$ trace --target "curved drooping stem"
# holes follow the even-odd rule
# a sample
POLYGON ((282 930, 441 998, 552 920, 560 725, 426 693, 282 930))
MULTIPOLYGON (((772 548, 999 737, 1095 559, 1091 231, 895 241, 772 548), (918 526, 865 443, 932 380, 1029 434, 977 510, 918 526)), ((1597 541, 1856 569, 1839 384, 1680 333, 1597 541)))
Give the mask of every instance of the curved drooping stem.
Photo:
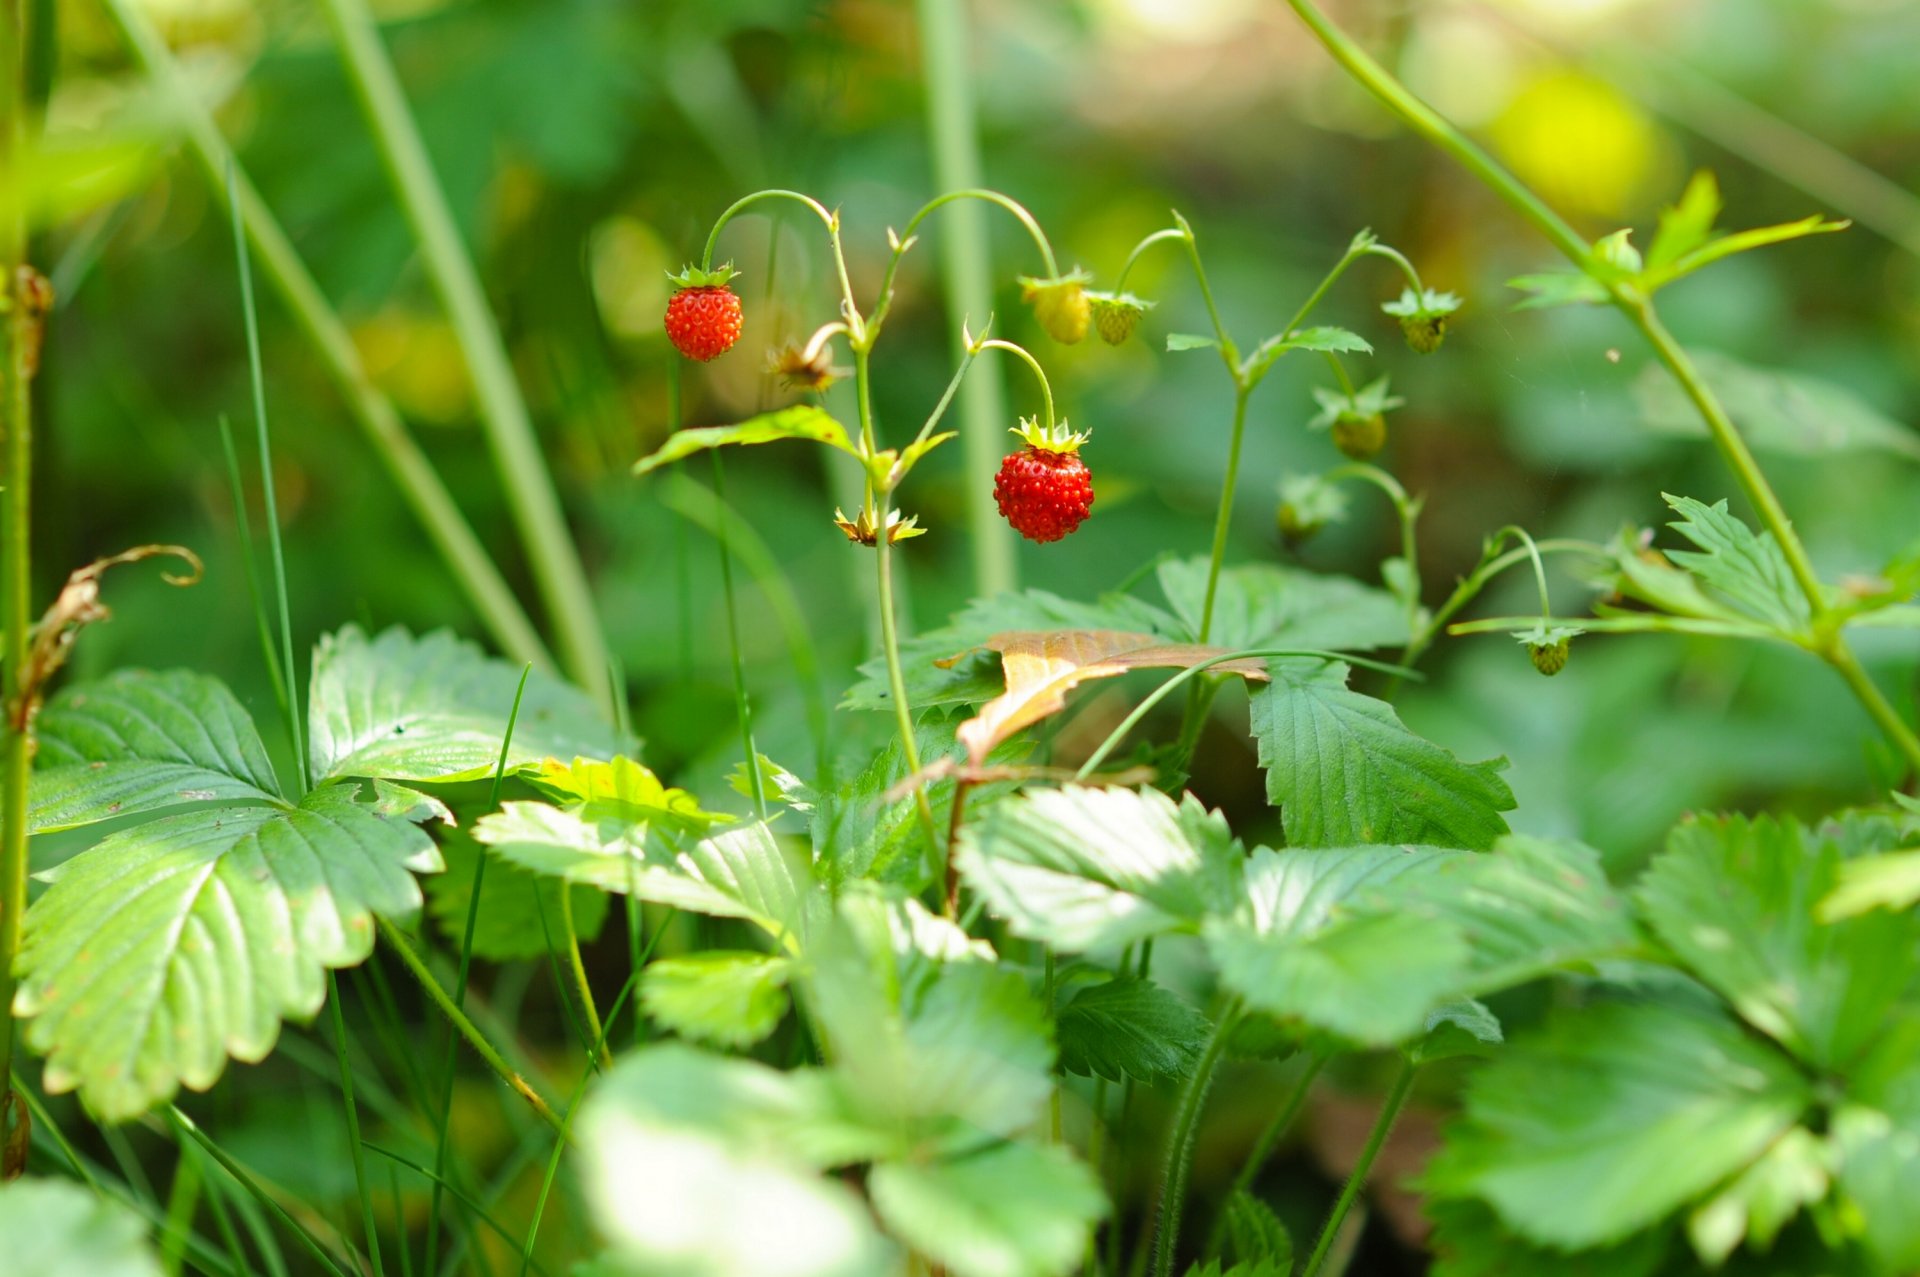
POLYGON ((736 201, 721 213, 714 223, 702 252, 701 270, 711 270, 713 256, 722 230, 736 216, 756 203, 771 199, 785 199, 800 203, 821 219, 826 227, 833 253, 843 300, 846 321, 851 335, 860 332, 861 323, 845 258, 838 214, 804 193, 780 188, 771 188, 752 193, 736 201))
POLYGON ((879 327, 890 308, 897 271, 918 227, 933 211, 961 199, 974 199, 1000 207, 1012 214, 1026 230, 1038 249, 1049 277, 1058 277, 1059 269, 1051 244, 1038 222, 1025 207, 1002 193, 983 188, 969 188, 946 193, 931 200, 915 213, 903 230, 895 234, 893 252, 884 276, 872 321, 870 339, 877 338, 879 327))
POLYGON ((1049 381, 1044 370, 1036 358, 1023 347, 1015 343, 999 339, 986 339, 974 344, 974 351, 984 351, 990 349, 1006 351, 1018 357, 1031 369, 1040 386, 1044 405, 1044 425, 1050 433, 1056 425, 1055 403, 1049 381))
POLYGON ((1602 285, 1610 301, 1629 319, 1678 383, 1704 422, 1714 445, 1766 530, 1771 533, 1809 606, 1814 651, 1833 666, 1913 769, 1920 772, 1920 734, 1898 713, 1862 669, 1839 626, 1831 621, 1832 603, 1792 522, 1745 440, 1687 352, 1664 327, 1649 296, 1632 283, 1594 271, 1591 248, 1567 222, 1467 136, 1411 92, 1319 11, 1313 0, 1287 0, 1289 4, 1348 73, 1418 134, 1459 162, 1544 235, 1577 266, 1602 285))

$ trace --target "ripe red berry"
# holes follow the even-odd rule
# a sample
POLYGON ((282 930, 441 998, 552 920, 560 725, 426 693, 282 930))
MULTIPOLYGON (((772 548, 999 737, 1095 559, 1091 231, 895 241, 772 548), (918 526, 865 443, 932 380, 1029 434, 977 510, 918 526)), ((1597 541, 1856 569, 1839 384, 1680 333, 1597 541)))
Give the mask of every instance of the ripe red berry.
POLYGON ((730 349, 741 335, 743 319, 741 302, 728 286, 681 287, 670 299, 665 314, 665 328, 672 343, 687 358, 703 362, 712 360, 730 349))
POLYGON ((1000 512, 1020 535, 1041 544, 1058 540, 1073 532, 1088 516, 1094 499, 1089 470, 1076 451, 1086 436, 1065 433, 1064 422, 1051 434, 1025 421, 1018 432, 1028 443, 1028 447, 1005 458, 995 480, 995 496, 1000 512))

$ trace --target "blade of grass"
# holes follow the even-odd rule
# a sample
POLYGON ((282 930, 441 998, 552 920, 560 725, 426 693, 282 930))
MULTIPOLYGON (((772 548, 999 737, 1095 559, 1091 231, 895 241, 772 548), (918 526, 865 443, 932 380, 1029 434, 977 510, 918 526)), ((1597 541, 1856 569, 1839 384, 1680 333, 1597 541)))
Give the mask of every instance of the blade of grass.
POLYGON ((162 1272, 169 1277, 178 1277, 192 1230, 192 1220, 197 1210, 201 1187, 200 1167, 189 1144, 183 1144, 178 1148, 174 1176, 170 1189, 160 1237, 160 1261, 162 1272))
POLYGON ((368 1254, 375 1277, 385 1277, 373 1206, 372 1189, 367 1179, 358 1113, 353 1084, 353 1073, 348 1054, 346 1026, 335 972, 328 971, 328 998, 339 1065, 339 1073, 351 1155, 368 1254))
MULTIPOLYGON (((722 520, 715 529, 715 534, 728 629, 736 710, 750 789, 757 818, 763 822, 767 819, 766 798, 752 729, 751 708, 746 687, 745 668, 741 647, 737 607, 732 576, 732 563, 726 522, 722 520)), ((714 497, 722 506, 725 502, 724 471, 719 449, 709 451, 712 463, 714 497)))
POLYGON ((284 720, 292 716, 285 679, 275 648, 258 574, 241 470, 228 417, 224 413, 219 416, 220 432, 235 514, 235 525, 251 608, 254 615, 264 663, 271 681, 277 705, 284 720))
POLYGON ((322 0, 336 48, 418 244, 425 269, 444 306, 469 372, 492 457, 570 675, 605 704, 608 658, 590 585, 567 526, 500 332, 393 65, 364 0, 322 0))
MULTIPOLYGON (((435 1179, 428 1221, 428 1236, 424 1269, 433 1272, 438 1240, 438 1229, 442 1199, 440 1177, 444 1175, 448 1128, 451 1115, 454 1078, 457 1060, 457 1039, 450 1032, 442 1073, 441 1097, 434 1166, 435 1179)), ((463 1009, 470 975, 472 947, 488 855, 484 847, 476 847, 475 865, 457 970, 454 1003, 463 1009)), ((497 809, 508 754, 531 669, 530 663, 523 670, 510 711, 490 791, 488 810, 497 809)))
POLYGON ((104 0, 108 12, 171 119, 178 124, 210 184, 218 191, 231 175, 246 232, 264 272, 342 394, 346 407, 495 641, 509 657, 551 670, 555 665, 542 639, 391 401, 373 384, 348 330, 319 287, 286 234, 234 158, 210 112, 187 87, 167 45, 134 0, 104 0))
MULTIPOLYGON (((430 1168, 404 1155, 379 1145, 368 1143, 366 1147, 368 1151, 383 1157, 428 1179, 461 1202, 473 1215, 510 1246, 515 1245, 515 1238, 478 1202, 458 1187, 437 1174, 430 1168)), ((545 1272, 537 1266, 536 1271, 545 1272)))
POLYGON ((270 1194, 242 1167, 206 1136, 190 1118, 176 1107, 168 1106, 167 1113, 177 1131, 197 1143, 261 1205, 291 1231, 327 1272, 337 1277, 348 1277, 321 1242, 270 1194))

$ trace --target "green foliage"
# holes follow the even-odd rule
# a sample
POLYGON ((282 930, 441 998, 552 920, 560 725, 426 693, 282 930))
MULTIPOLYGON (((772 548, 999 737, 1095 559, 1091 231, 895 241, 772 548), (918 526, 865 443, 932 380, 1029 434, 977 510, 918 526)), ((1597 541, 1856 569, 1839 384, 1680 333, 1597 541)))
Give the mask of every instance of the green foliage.
POLYGON ((976 1277, 1038 1277, 1075 1271, 1085 1247, 1087 1223, 1105 1212, 1105 1199, 1090 1172, 1061 1148, 1007 1142, 934 1163, 895 1162, 876 1166, 868 1184, 876 1211, 900 1239, 954 1273, 976 1277))
POLYGON ((796 405, 757 416, 733 425, 680 430, 673 434, 664 445, 634 465, 634 474, 643 474, 707 449, 730 445, 754 445, 787 440, 813 441, 857 456, 857 451, 843 426, 825 411, 809 405, 796 405))
POLYGON ((1689 572, 1713 596, 1741 612, 1789 633, 1801 628, 1809 618, 1808 602, 1795 582, 1784 556, 1770 533, 1756 534, 1744 523, 1729 514, 1725 499, 1709 507, 1691 498, 1666 495, 1665 499, 1683 519, 1671 525, 1699 547, 1698 551, 1669 550, 1665 557, 1689 572))
MULTIPOLYGON (((583 943, 598 938, 608 914, 608 898, 604 893, 584 886, 565 887, 553 878, 538 876, 496 855, 490 857, 482 882, 479 910, 476 916, 471 951, 474 956, 496 962, 545 958, 552 945, 563 945, 566 933, 559 892, 570 889, 575 930, 583 943)), ((440 844, 447 870, 425 880, 427 907, 443 941, 456 950, 464 939, 477 857, 488 854, 464 830, 442 830, 440 844)))
MULTIPOLYGON (((1701 373, 1754 448, 1809 458, 1858 453, 1883 454, 1920 460, 1920 437, 1909 427, 1886 416, 1844 386, 1813 375, 1751 365, 1719 352, 1701 349, 1692 355, 1701 373)), ((1649 429, 1664 434, 1704 438, 1706 431, 1692 402, 1664 370, 1651 365, 1633 382, 1633 396, 1642 421, 1649 429)))
POLYGON ((0 1237, 7 1238, 6 1271, 22 1274, 41 1274, 47 1277, 160 1277, 163 1269, 148 1243, 146 1225, 130 1208, 66 1180, 24 1179, 0 1191, 0 1237))
POLYGON ((647 967, 639 986, 641 1003, 647 1014, 666 1029, 693 1040, 723 1047, 746 1048, 766 1037, 776 1028, 790 1005, 785 989, 790 969, 789 959, 756 953, 709 950, 679 958, 660 959, 647 967))
MULTIPOLYGON (((1209 643, 1232 650, 1272 647, 1362 651, 1405 644, 1409 637, 1405 605, 1388 594, 1345 577, 1328 576, 1271 564, 1245 564, 1223 568, 1218 581, 1209 643)), ((1161 565, 1156 578, 1184 629, 1176 635, 1184 641, 1197 641, 1206 592, 1207 564, 1203 559, 1173 560, 1161 565)))
POLYGON ((1122 976, 1079 988, 1058 1008, 1057 1021, 1061 1066, 1067 1072, 1101 1077, 1114 1081, 1130 1079, 1145 1083, 1180 1080, 1193 1073, 1213 1028, 1209 1019, 1175 995, 1146 979, 1122 976))
POLYGON ((1777 1050, 1746 1035, 1727 1016, 1648 1003, 1598 1005, 1555 1017, 1545 1031, 1514 1042, 1476 1074, 1469 1086, 1464 1112, 1426 1176, 1428 1189, 1447 1197, 1470 1196, 1489 1202, 1508 1228, 1534 1242, 1571 1250, 1610 1245, 1669 1217, 1697 1196, 1745 1169, 1791 1129, 1812 1100, 1809 1084, 1777 1050))
POLYGON ((48 704, 38 719, 40 744, 30 797, 29 823, 34 834, 78 826, 115 817, 222 799, 251 799, 280 802, 280 787, 251 718, 219 679, 186 671, 160 673, 132 670, 65 690, 48 704))
POLYGON ((1265 1266, 1280 1274, 1291 1272, 1294 1253, 1293 1240, 1285 1225, 1268 1205, 1244 1190, 1238 1190, 1229 1197, 1225 1205, 1226 1239, 1237 1268, 1265 1266))
POLYGON ((442 862, 431 840, 408 820, 359 801, 356 783, 317 788, 293 807, 251 807, 162 817, 109 837, 45 875, 53 884, 27 913, 15 1011, 28 1016, 27 1042, 48 1057, 44 1082, 52 1092, 77 1088, 90 1109, 107 1120, 127 1120, 174 1094, 181 1084, 204 1091, 221 1075, 227 1056, 256 1063, 273 1050, 282 1018, 310 1018, 324 1002, 327 970, 357 965, 373 949, 373 915, 406 916, 423 902, 412 872, 437 872, 442 862))
POLYGON ((996 805, 965 831, 955 858, 969 884, 1014 931, 1070 952, 1109 949, 1173 930, 1193 930, 1207 914, 1230 910, 1238 896, 1243 855, 1222 817, 1206 811, 1191 795, 1178 804, 1153 790, 1073 789, 1031 792, 996 805))
MULTIPOLYGON (((442 631, 417 638, 396 627, 369 639, 358 627, 350 626, 322 639, 315 652, 308 713, 311 765, 317 779, 351 776, 445 782, 491 775, 499 760, 502 735, 522 671, 507 662, 485 657, 477 647, 442 631)), ((532 766, 544 759, 617 753, 620 746, 597 706, 575 689, 537 671, 529 678, 507 760, 512 770, 532 766)))
POLYGON ((1389 704, 1347 689, 1349 667, 1342 663, 1288 658, 1270 662, 1271 680, 1252 692, 1252 729, 1267 776, 1268 800, 1281 807, 1289 842, 1296 846, 1337 846, 1364 843, 1421 843, 1484 850, 1508 829, 1500 814, 1515 807, 1514 796, 1499 776, 1505 759, 1467 765, 1406 729, 1389 704))

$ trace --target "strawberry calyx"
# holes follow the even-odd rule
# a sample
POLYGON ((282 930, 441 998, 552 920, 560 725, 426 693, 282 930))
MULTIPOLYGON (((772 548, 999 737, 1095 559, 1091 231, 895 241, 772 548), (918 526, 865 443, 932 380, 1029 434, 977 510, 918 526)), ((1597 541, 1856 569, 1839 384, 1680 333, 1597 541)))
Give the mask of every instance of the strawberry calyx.
POLYGON ((1021 438, 1029 447, 1051 453, 1074 454, 1090 437, 1091 431, 1073 432, 1064 418, 1048 426, 1042 426, 1037 418, 1023 417, 1017 427, 1010 428, 1010 432, 1021 438))
POLYGON ((678 274, 667 272, 669 280, 679 289, 726 287, 740 272, 735 269, 730 261, 709 269, 702 269, 688 262, 678 274))

